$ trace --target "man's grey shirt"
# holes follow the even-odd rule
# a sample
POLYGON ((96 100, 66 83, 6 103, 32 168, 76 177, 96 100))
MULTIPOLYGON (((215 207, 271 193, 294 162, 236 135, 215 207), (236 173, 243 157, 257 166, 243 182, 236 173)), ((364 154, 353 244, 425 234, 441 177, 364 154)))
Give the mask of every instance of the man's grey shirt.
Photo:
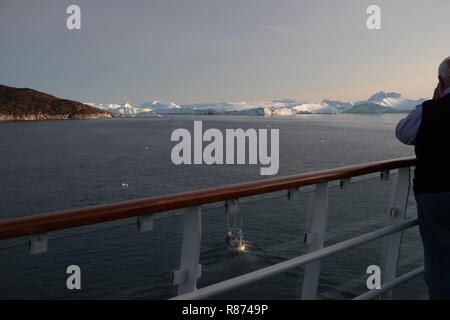
MULTIPOLYGON (((396 131, 396 135, 399 140, 403 143, 409 145, 414 145, 416 140, 417 134, 419 130, 421 124, 422 118, 422 105, 418 105, 409 113, 407 117, 403 119, 397 124, 396 131)), ((442 97, 450 93, 450 87, 443 93, 442 97)))

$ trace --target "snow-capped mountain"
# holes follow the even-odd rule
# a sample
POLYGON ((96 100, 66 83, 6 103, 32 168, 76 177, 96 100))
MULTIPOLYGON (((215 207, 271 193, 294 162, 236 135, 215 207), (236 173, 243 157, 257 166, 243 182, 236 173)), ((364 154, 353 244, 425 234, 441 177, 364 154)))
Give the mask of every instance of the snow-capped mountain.
POLYGON ((349 113, 372 113, 405 112, 411 110, 417 105, 423 102, 426 99, 413 100, 404 98, 398 93, 381 91, 371 96, 368 100, 355 102, 346 102, 326 99, 319 103, 311 102, 306 102, 290 99, 283 99, 268 101, 244 102, 204 103, 196 104, 178 105, 173 102, 157 100, 150 102, 143 103, 133 106, 129 103, 123 104, 102 104, 86 103, 89 105, 104 110, 128 116, 154 116, 160 114, 173 114, 177 113, 198 114, 207 114, 250 115, 283 116, 299 114, 335 114, 344 112, 349 113))

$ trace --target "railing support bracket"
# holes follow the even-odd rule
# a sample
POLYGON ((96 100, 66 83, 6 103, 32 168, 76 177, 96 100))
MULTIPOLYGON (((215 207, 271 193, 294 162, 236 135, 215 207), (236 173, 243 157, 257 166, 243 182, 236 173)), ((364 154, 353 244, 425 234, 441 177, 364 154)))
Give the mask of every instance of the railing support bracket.
POLYGON ((384 170, 386 171, 381 171, 380 175, 380 179, 383 181, 387 181, 389 180, 390 172, 389 170, 384 170))
POLYGON ((391 208, 389 215, 390 218, 393 219, 394 219, 400 215, 400 211, 399 209, 394 207, 395 208, 391 208))
POLYGON ((351 178, 344 178, 346 179, 341 179, 340 182, 340 188, 344 190, 348 188, 348 187, 351 183, 351 178))
POLYGON ((143 216, 138 216, 137 219, 137 227, 139 232, 148 232, 153 230, 154 224, 154 220, 153 215, 147 215, 143 216))
POLYGON ((37 234, 31 236, 30 243, 29 252, 34 255, 37 254, 44 253, 48 251, 48 239, 47 234, 37 234))
POLYGON ((306 233, 304 239, 304 243, 308 245, 313 244, 316 240, 317 236, 316 238, 316 233, 306 233))
POLYGON ((298 200, 299 198, 299 190, 300 192, 299 188, 290 188, 292 189, 288 189, 288 193, 287 194, 288 200, 298 200))
POLYGON ((225 203, 226 213, 229 214, 237 213, 239 210, 239 199, 229 199, 231 200, 226 200, 225 203))
MULTIPOLYGON (((189 278, 189 273, 187 270, 183 269, 180 269, 172 271, 172 285, 179 285, 183 284, 187 282, 189 278)), ((198 263, 197 274, 196 278, 200 278, 202 274, 202 265, 198 263)))

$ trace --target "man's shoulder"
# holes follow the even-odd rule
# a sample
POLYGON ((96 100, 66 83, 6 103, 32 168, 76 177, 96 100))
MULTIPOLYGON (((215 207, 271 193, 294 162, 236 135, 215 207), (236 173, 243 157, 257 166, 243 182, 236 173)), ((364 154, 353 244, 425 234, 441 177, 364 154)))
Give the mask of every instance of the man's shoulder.
POLYGON ((424 110, 431 109, 431 107, 433 107, 437 109, 436 107, 440 106, 445 107, 443 106, 448 106, 448 108, 446 108, 443 110, 450 111, 450 94, 445 95, 445 96, 438 99, 432 100, 434 99, 427 100, 422 103, 422 106, 424 110))

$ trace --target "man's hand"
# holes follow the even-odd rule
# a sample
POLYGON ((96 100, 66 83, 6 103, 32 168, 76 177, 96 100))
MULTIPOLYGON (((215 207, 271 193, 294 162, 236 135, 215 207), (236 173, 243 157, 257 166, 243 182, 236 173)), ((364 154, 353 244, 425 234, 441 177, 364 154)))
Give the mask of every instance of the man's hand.
POLYGON ((441 84, 440 81, 434 91, 433 100, 437 100, 437 99, 441 98, 442 92, 441 88, 441 84))

